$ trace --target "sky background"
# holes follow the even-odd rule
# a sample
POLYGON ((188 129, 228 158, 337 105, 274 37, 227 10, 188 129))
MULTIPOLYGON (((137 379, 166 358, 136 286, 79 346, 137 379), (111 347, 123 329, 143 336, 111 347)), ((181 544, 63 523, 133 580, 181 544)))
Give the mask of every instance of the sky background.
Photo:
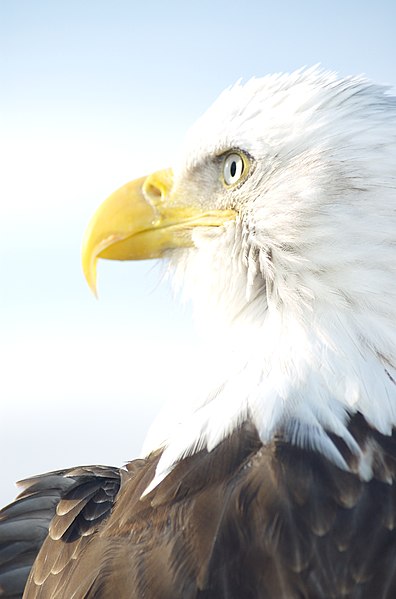
POLYGON ((0 505, 15 496, 14 481, 32 474, 79 464, 99 463, 119 465, 139 454, 146 430, 165 400, 176 395, 188 398, 189 386, 202 376, 195 355, 197 340, 189 309, 177 307, 167 284, 159 284, 160 270, 155 262, 121 263, 102 261, 99 266, 99 302, 92 296, 82 276, 80 261, 81 238, 88 220, 98 204, 120 185, 134 178, 170 165, 186 130, 225 87, 240 79, 319 63, 344 75, 364 73, 375 81, 396 86, 396 4, 393 0, 372 2, 356 1, 215 1, 56 0, 0 0, 0 216, 0 456, 1 462, 0 505))

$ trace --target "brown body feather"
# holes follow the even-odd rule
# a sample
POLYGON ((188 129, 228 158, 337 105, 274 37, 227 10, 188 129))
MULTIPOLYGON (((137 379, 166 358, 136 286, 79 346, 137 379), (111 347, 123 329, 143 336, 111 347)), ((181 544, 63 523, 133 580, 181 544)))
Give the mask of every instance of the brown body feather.
MULTIPOLYGON (((27 582, 24 599, 194 599, 390 599, 396 597, 396 536, 395 521, 396 499, 394 480, 396 472, 396 439, 373 432, 358 415, 349 427, 362 447, 376 447, 374 478, 368 482, 361 481, 355 473, 342 471, 318 453, 293 447, 279 439, 267 446, 262 445, 254 429, 247 424, 209 453, 202 451, 181 461, 158 487, 145 497, 140 497, 153 476, 160 453, 130 463, 126 470, 104 469, 75 469, 66 473, 73 484, 64 490, 49 530, 27 582)), ((0 529, 1 543, 1 526, 14 524, 13 516, 6 509, 0 529)), ((4 586, 3 597, 19 597, 8 593, 4 586)), ((341 444, 346 460, 353 461, 341 444)))

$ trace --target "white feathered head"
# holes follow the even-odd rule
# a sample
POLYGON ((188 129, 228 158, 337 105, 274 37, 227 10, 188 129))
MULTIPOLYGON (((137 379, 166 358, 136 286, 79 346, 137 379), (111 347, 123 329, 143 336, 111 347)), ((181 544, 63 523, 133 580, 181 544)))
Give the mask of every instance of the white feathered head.
POLYGON ((359 451, 347 428, 350 415, 360 411, 371 426, 388 435, 396 421, 396 99, 387 90, 360 77, 342 78, 315 68, 255 79, 228 88, 190 130, 174 170, 162 171, 120 189, 100 208, 87 233, 84 260, 88 280, 94 285, 96 258, 129 259, 166 256, 196 307, 218 352, 230 357, 230 371, 220 386, 199 404, 168 439, 163 463, 165 471, 176 458, 203 445, 211 449, 243 420, 252 419, 265 443, 280 429, 295 443, 313 446, 344 467, 343 461, 328 436, 328 432, 340 435, 355 453, 359 451))

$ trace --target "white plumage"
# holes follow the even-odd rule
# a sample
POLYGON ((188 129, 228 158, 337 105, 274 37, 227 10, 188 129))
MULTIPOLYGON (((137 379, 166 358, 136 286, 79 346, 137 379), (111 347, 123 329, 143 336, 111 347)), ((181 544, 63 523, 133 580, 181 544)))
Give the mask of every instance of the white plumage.
MULTIPOLYGON (((194 232, 195 248, 174 251, 169 259, 178 285, 182 282, 185 295, 191 298, 201 326, 207 327, 208 347, 231 367, 216 389, 198 400, 163 442, 166 447, 151 488, 164 477, 176 460, 205 446, 210 450, 248 416, 252 418, 263 442, 267 442, 282 428, 293 443, 317 449, 343 468, 347 466, 325 431, 338 434, 361 459, 361 451, 347 429, 349 416, 359 411, 371 426, 387 435, 396 423, 396 248, 396 102, 387 89, 360 78, 342 78, 315 68, 286 75, 273 75, 228 88, 190 130, 175 172, 174 192, 188 204, 190 197, 207 208, 234 208, 239 214, 237 220, 213 231, 198 227, 194 232), (235 147, 252 157, 250 175, 232 190, 220 186, 221 164, 217 157, 235 147)), ((371 476, 366 462, 364 477, 371 476)))

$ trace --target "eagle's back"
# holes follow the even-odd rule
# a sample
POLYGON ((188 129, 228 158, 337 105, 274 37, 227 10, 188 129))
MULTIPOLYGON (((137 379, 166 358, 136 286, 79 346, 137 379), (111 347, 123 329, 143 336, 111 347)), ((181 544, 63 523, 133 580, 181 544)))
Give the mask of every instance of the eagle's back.
MULTIPOLYGON (((115 478, 102 479, 101 485, 86 479, 66 493, 60 501, 47 538, 38 554, 27 584, 24 599, 88 598, 105 599, 194 599, 304 599, 389 599, 396 596, 395 463, 395 438, 382 436, 369 428, 361 417, 356 416, 349 427, 362 448, 369 448, 374 461, 372 480, 365 482, 355 473, 343 471, 316 452, 291 446, 279 438, 266 446, 262 445, 253 427, 245 425, 209 453, 205 450, 183 459, 152 492, 141 498, 155 471, 160 453, 131 463, 126 471, 122 471, 120 492, 113 497, 115 478)), ((347 460, 351 457, 341 441, 334 439, 347 460)))

